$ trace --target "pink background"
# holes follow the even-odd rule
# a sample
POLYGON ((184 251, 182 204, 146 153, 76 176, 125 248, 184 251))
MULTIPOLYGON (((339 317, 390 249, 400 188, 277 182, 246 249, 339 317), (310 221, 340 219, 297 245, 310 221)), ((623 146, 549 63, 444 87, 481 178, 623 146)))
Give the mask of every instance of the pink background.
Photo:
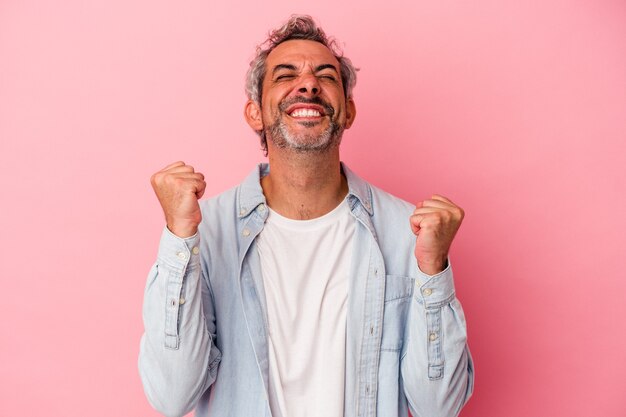
POLYGON ((243 76, 257 43, 292 12, 309 13, 344 43, 346 52, 361 69, 355 94, 359 117, 344 137, 343 159, 367 180, 415 203, 435 192, 447 195, 466 209, 467 217, 453 248, 457 290, 466 310, 471 348, 477 369, 475 394, 462 417, 626 416, 626 277, 624 273, 626 179, 626 4, 622 1, 457 1, 311 2, 310 8, 294 7, 294 1, 254 2, 85 1, 69 0, 61 2, 4 0, 0 1, 0 255, 1 259, 0 346, 0 416, 26 415, 73 416, 156 416, 143 396, 136 365, 140 334, 142 296, 146 274, 154 259, 164 220, 148 182, 151 174, 173 160, 183 159, 207 175, 209 197, 239 182, 262 157, 256 137, 243 121, 243 76))

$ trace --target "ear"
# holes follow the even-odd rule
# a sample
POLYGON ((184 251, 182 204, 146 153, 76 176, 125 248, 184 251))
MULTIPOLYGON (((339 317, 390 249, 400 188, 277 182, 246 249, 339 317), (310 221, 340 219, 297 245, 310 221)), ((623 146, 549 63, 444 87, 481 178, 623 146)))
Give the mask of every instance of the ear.
POLYGON ((355 119, 356 115, 356 108, 354 100, 351 98, 347 100, 346 111, 346 120, 345 129, 346 129, 350 128, 355 119))
POLYGON ((245 105, 244 110, 244 116, 246 121, 253 130, 258 131, 263 130, 263 122, 261 114, 261 110, 258 104, 252 100, 248 100, 245 105))

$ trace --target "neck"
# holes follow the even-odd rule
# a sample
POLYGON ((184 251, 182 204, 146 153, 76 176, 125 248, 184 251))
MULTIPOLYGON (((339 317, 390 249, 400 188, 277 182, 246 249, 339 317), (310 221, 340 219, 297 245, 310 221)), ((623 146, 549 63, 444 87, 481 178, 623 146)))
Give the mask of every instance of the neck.
POLYGON ((331 211, 338 206, 345 197, 348 191, 347 181, 341 170, 338 146, 321 153, 299 153, 289 150, 270 147, 269 152, 270 173, 260 181, 268 204, 272 209, 287 218, 302 220, 312 219, 323 215, 331 211))

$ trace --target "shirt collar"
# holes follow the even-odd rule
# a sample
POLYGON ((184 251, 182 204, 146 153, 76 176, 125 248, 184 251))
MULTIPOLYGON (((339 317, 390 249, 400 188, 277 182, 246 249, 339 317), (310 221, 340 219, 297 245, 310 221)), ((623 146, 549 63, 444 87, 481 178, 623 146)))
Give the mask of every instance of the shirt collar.
MULTIPOLYGON (((238 217, 242 218, 247 216, 261 204, 265 204, 266 202, 260 182, 261 178, 269 173, 269 163, 260 163, 246 178, 239 187, 238 210, 238 217)), ((348 184, 348 196, 351 210, 354 210, 355 204, 359 203, 367 212, 371 217, 373 214, 373 209, 370 185, 348 168, 346 164, 342 162, 341 165, 342 170, 346 177, 348 184)))
MULTIPOLYGON (((341 165, 343 171, 347 179, 349 190, 348 197, 355 202, 358 201, 362 207, 366 210, 369 215, 373 217, 373 212, 372 195, 370 185, 348 168, 346 164, 342 162, 341 165)), ((355 205, 351 203, 351 209, 355 205)))

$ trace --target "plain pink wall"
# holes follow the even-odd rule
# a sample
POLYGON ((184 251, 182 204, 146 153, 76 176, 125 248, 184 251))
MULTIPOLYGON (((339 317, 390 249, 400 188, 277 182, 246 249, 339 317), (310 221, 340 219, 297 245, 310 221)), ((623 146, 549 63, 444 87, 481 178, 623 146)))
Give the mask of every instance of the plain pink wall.
POLYGON ((622 1, 454 1, 314 2, 306 9, 288 1, 260 2, 86 1, 68 0, 61 2, 4 0, 0 2, 0 265, 0 415, 101 416, 155 416, 144 398, 136 367, 145 277, 155 256, 163 219, 148 182, 151 174, 174 159, 189 161, 208 176, 208 196, 238 183, 262 157, 257 140, 243 120, 243 77, 255 46, 269 30, 294 12, 309 13, 344 43, 346 52, 361 69, 355 95, 359 112, 355 126, 344 136, 343 159, 367 180, 414 202, 436 192, 447 195, 466 209, 467 217, 453 248, 457 289, 467 314, 471 349, 476 363, 476 392, 462 417, 626 416, 626 278, 624 271, 626 188, 626 4, 622 1))

